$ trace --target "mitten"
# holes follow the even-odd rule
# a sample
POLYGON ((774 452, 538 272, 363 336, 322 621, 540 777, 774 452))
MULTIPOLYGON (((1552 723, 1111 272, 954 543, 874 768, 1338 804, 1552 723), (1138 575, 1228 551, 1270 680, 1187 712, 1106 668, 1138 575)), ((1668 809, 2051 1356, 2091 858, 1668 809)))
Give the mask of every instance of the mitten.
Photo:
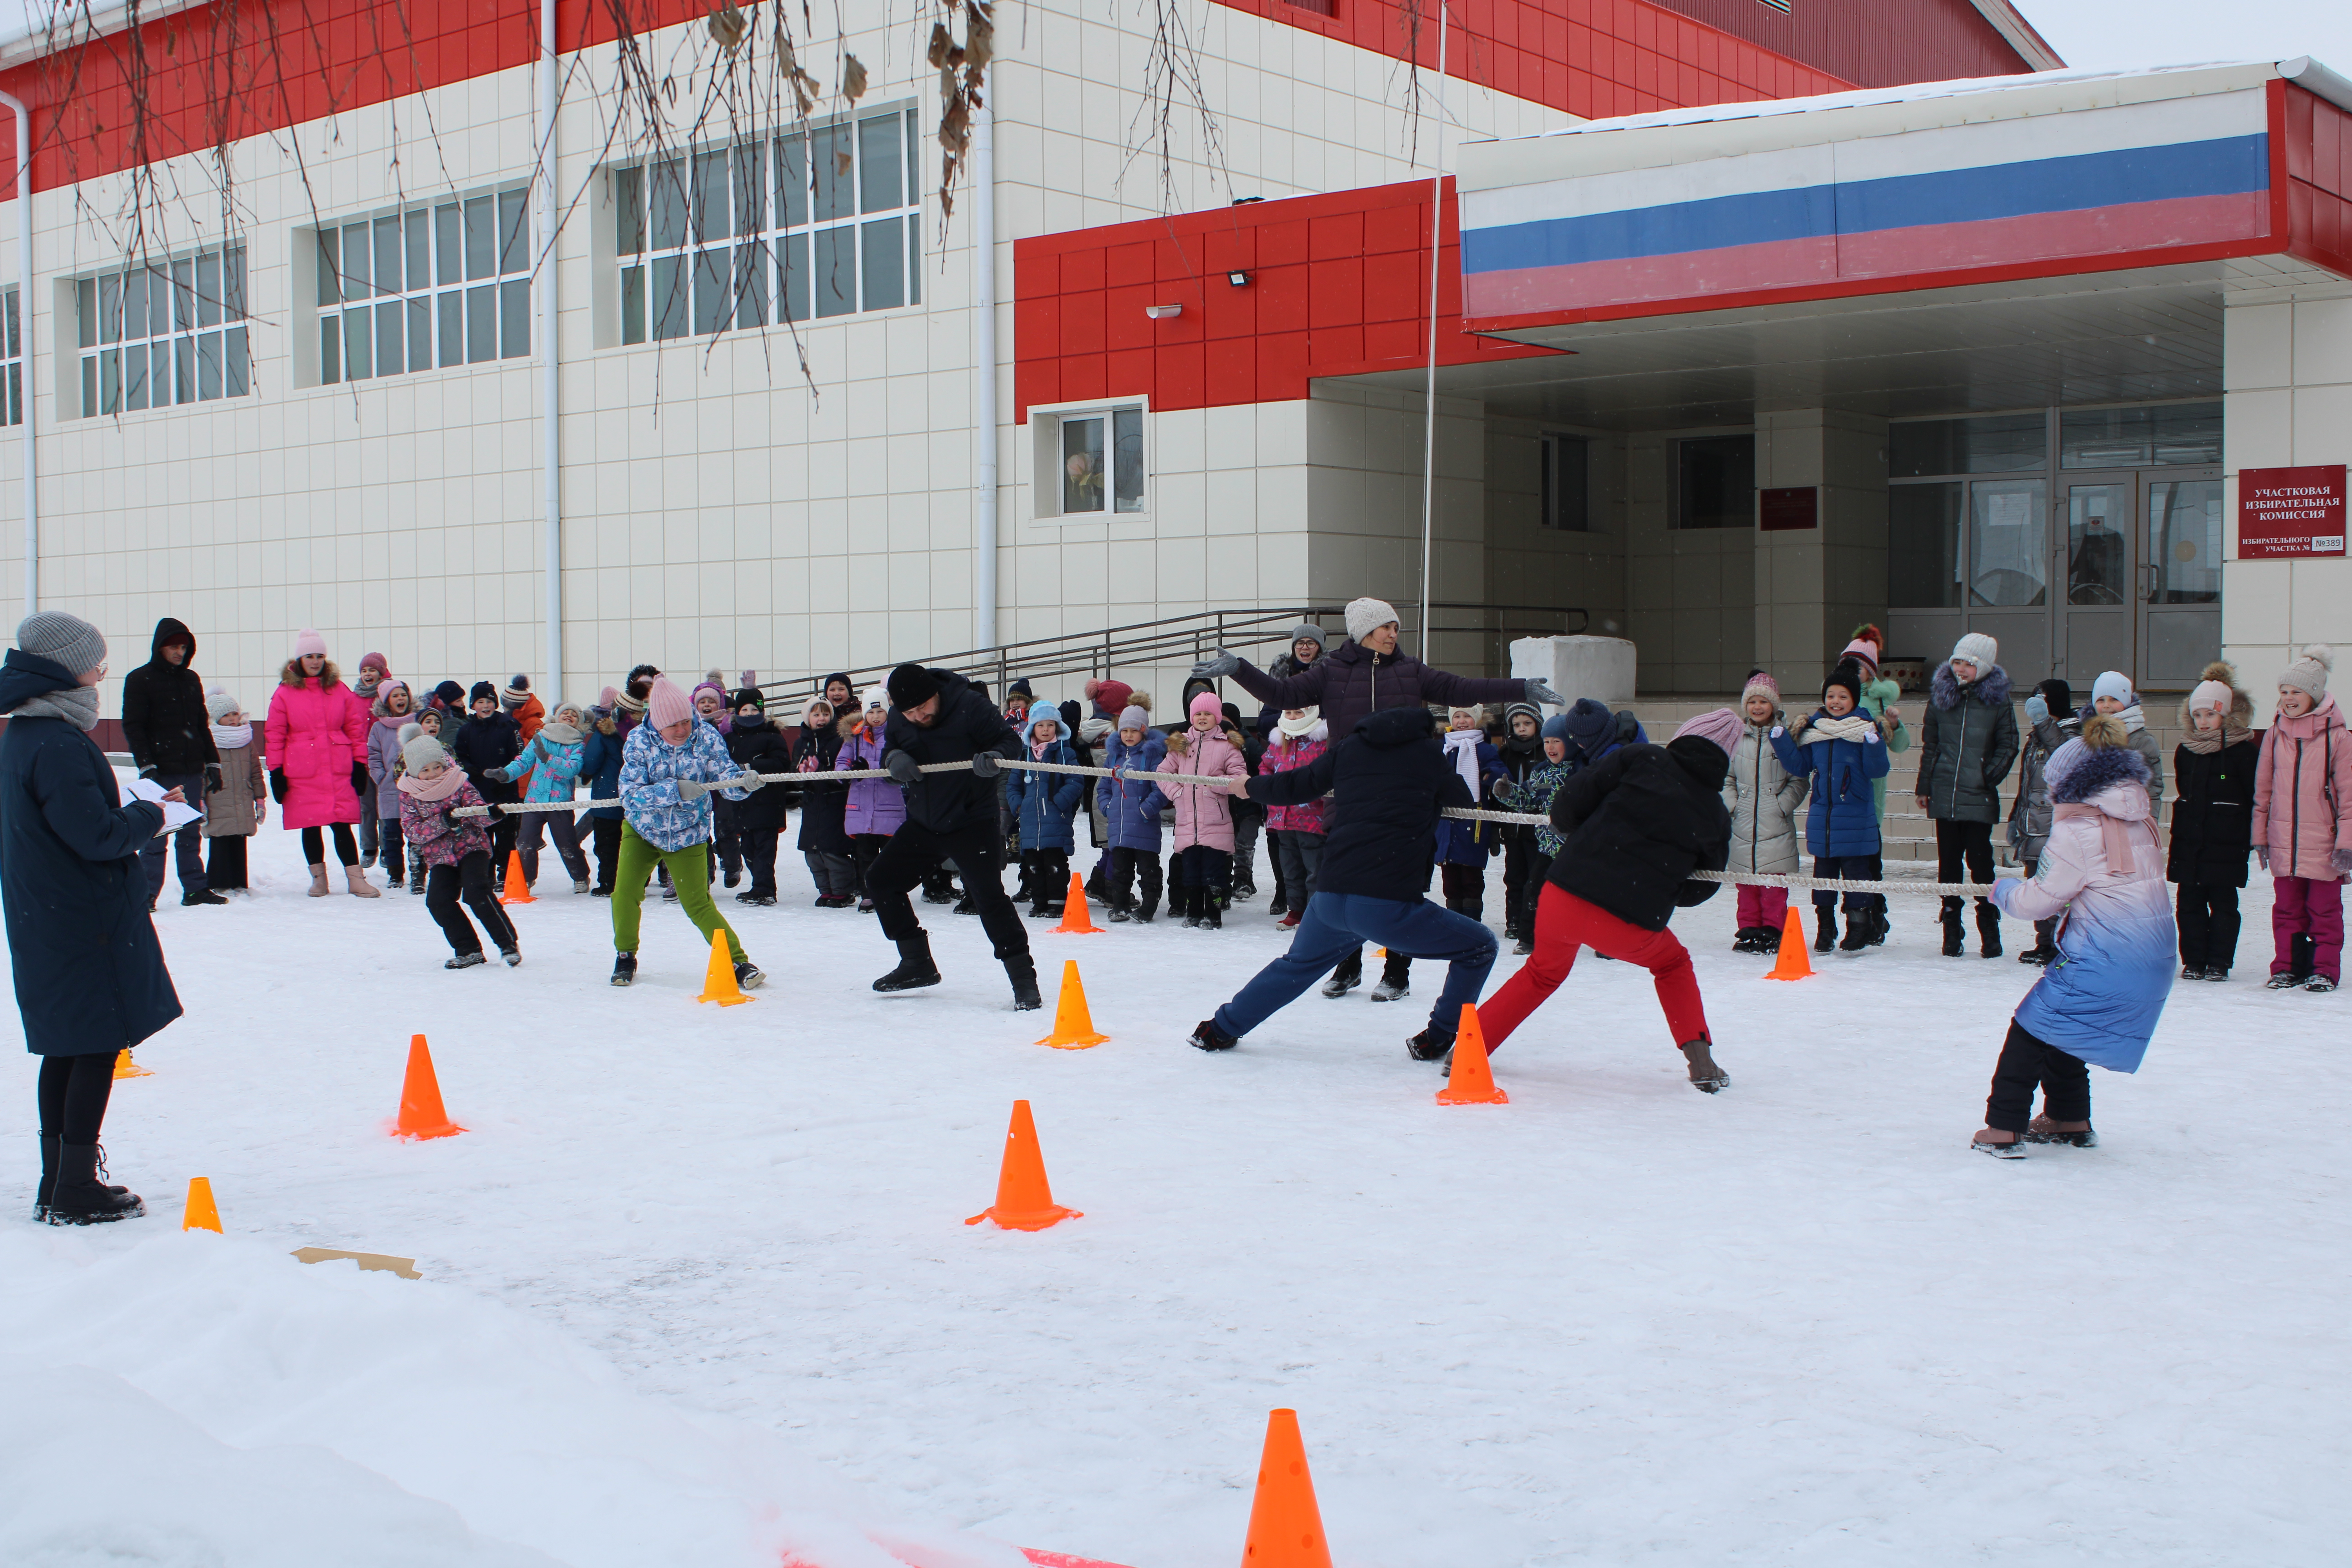
POLYGON ((2352 872, 2352 850, 2339 847, 2332 851, 2331 863, 2333 868, 2339 873, 2352 872))
POLYGON ((2024 706, 2026 714, 2031 723, 2037 726, 2049 719, 2049 710, 2045 699, 2039 692, 2028 698, 2024 706))
POLYGON ((681 779, 677 782, 677 791, 682 800, 689 802, 700 799, 711 792, 712 786, 703 781, 692 779, 681 779))
POLYGON ((278 804, 283 805, 286 799, 288 787, 283 769, 276 769, 269 772, 270 789, 272 796, 278 804))
POLYGON ((902 785, 908 785, 919 782, 921 776, 919 763, 910 754, 901 751, 892 751, 885 757, 885 766, 892 779, 902 785))
POLYGON ((204 793, 207 795, 219 792, 224 786, 224 776, 221 765, 217 763, 205 764, 203 771, 205 783, 204 793))

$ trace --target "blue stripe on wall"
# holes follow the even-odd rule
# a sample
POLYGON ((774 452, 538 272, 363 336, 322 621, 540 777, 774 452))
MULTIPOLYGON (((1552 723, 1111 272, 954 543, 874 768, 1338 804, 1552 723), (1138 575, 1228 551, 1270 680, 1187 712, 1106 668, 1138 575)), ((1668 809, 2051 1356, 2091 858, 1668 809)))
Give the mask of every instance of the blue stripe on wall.
POLYGON ((2267 135, 2253 135, 2068 156, 1774 192, 1754 193, 1581 216, 1468 229, 1463 235, 1463 269, 1475 273, 1669 255, 1777 241, 1997 218, 2266 189, 2269 182, 2267 135))

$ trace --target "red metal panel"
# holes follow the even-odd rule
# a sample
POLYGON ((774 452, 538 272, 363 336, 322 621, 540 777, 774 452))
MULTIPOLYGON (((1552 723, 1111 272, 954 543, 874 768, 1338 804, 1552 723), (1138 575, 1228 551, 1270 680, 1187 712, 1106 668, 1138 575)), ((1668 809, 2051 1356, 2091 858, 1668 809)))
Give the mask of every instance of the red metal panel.
POLYGON ((2352 278, 2352 114, 2292 83, 2278 81, 2271 85, 2280 102, 2273 110, 2273 123, 2286 126, 2283 161, 2290 174, 2282 184, 2288 205, 2284 226, 2288 254, 2345 278, 2352 278))

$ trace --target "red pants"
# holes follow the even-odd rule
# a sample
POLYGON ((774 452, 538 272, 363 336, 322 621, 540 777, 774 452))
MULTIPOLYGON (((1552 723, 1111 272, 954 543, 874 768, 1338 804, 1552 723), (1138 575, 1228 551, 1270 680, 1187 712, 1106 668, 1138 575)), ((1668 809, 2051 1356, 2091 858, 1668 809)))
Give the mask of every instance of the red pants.
POLYGON ((1675 1047, 1709 1037, 1696 974, 1686 951, 1670 931, 1650 931, 1629 923, 1549 882, 1542 887, 1536 917, 1533 954, 1477 1012, 1485 1041, 1490 1055, 1566 978, 1580 948, 1588 945, 1613 959, 1638 964, 1651 971, 1675 1047))
POLYGON ((1737 921, 1740 929, 1769 928, 1778 933, 1785 927, 1789 891, 1780 886, 1737 885, 1737 921))

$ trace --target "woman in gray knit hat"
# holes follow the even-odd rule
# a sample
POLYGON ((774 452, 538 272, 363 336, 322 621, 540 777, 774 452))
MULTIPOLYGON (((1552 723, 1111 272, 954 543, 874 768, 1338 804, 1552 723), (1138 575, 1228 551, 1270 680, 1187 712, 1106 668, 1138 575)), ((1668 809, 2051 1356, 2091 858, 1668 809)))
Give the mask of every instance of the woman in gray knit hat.
POLYGON ((55 1224, 92 1224, 144 1214, 140 1197, 100 1181, 99 1139, 118 1054, 158 1032, 183 1013, 150 919, 139 851, 165 826, 163 807, 146 801, 122 802, 112 766, 90 736, 99 718, 97 686, 105 674, 106 642, 95 626, 63 612, 43 611, 25 617, 0 669, 0 712, 9 720, 0 737, 0 912, 4 910, 26 1047, 44 1058, 37 1088, 43 1172, 35 1216, 55 1224))

